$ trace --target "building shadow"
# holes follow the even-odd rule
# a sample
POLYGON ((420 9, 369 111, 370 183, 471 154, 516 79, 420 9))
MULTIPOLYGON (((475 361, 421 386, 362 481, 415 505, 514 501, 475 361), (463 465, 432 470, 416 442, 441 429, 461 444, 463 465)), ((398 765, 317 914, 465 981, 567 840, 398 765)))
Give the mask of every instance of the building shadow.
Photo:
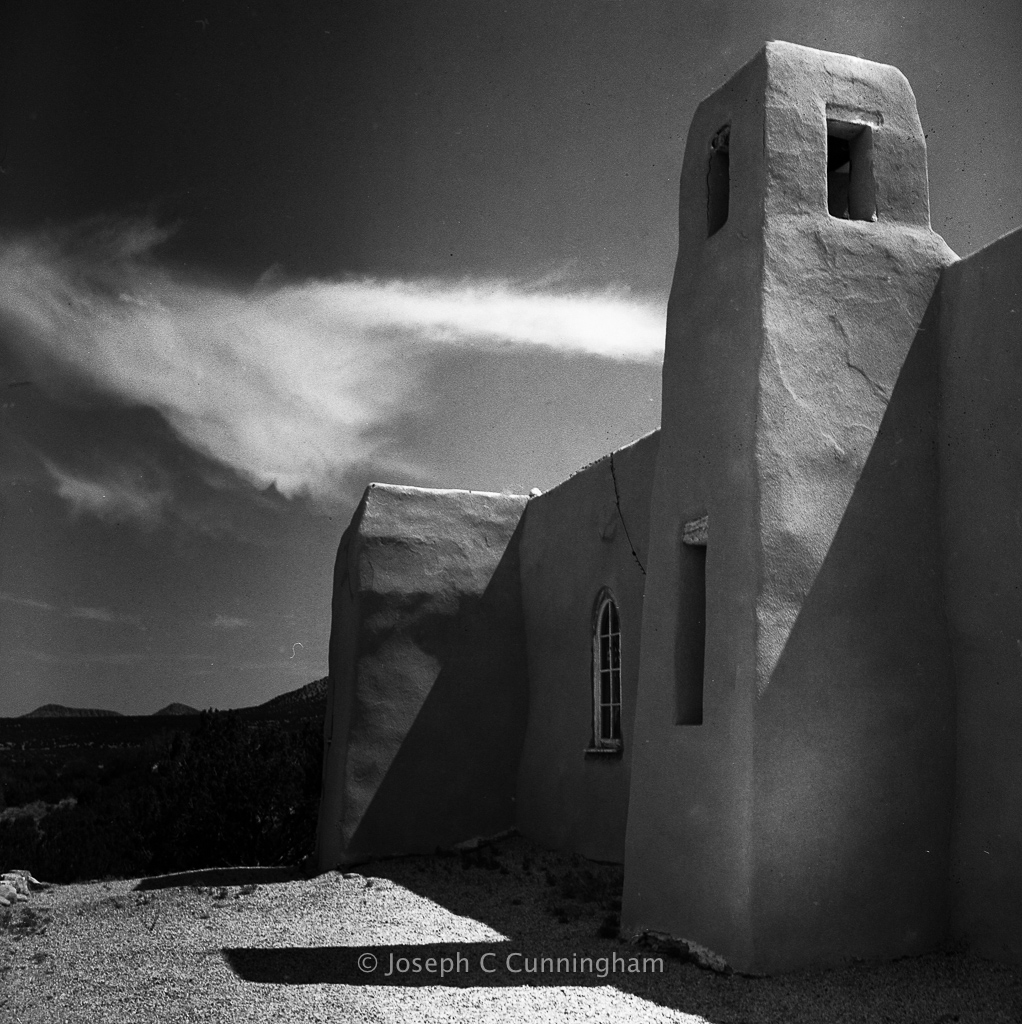
POLYGON ((133 891, 144 891, 186 886, 238 886, 248 884, 268 884, 301 880, 307 876, 301 866, 250 866, 246 867, 226 867, 192 870, 143 878, 134 886, 133 891))
POLYGON ((316 984, 417 987, 542 986, 610 985, 615 974, 629 970, 663 973, 668 968, 663 957, 648 950, 614 950, 595 956, 591 953, 562 955, 527 953, 509 943, 432 943, 357 947, 328 947, 273 949, 247 948, 224 950, 224 956, 236 975, 244 981, 257 983, 316 984))
POLYGON ((459 917, 486 925, 503 937, 484 940, 350 946, 232 947, 221 950, 226 963, 241 983, 257 985, 329 985, 418 988, 519 987, 612 988, 625 996, 700 1018, 712 1024, 818 1024, 843 1012, 849 1020, 886 1020, 900 1024, 948 1024, 955 1020, 1022 1019, 1022 971, 951 951, 879 963, 856 963, 830 970, 805 970, 767 979, 716 973, 677 952, 640 947, 618 937, 609 925, 620 892, 621 868, 543 849, 523 837, 510 837, 471 851, 375 861, 336 881, 366 892, 397 885, 459 917), (640 959, 661 957, 661 970, 640 959), (628 959, 640 958, 630 971, 628 959), (358 962, 367 953, 374 960, 358 962))
MULTIPOLYGON (((597 864, 578 856, 548 850, 517 834, 465 850, 374 861, 344 875, 343 884, 355 886, 368 896, 399 886, 462 920, 455 925, 463 931, 467 919, 497 933, 491 940, 280 948, 225 948, 222 954, 233 972, 243 981, 262 984, 328 984, 419 987, 614 986, 647 998, 650 984, 675 982, 682 955, 676 950, 657 950, 628 943, 617 937, 622 875, 621 865, 597 864)), ((693 978, 712 985, 717 977, 692 966, 693 978)))

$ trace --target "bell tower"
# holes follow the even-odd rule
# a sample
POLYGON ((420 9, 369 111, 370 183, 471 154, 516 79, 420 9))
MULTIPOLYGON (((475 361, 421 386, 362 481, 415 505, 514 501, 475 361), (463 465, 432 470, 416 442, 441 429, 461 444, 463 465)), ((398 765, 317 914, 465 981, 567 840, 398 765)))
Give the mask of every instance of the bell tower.
POLYGON ((660 931, 709 947, 738 969, 753 972, 923 951, 943 937, 953 769, 953 691, 937 564, 933 432, 936 369, 925 317, 941 269, 957 257, 930 228, 925 145, 911 89, 897 68, 775 41, 698 107, 688 135, 680 186, 679 252, 668 311, 660 449, 654 479, 627 836, 623 931, 660 931))

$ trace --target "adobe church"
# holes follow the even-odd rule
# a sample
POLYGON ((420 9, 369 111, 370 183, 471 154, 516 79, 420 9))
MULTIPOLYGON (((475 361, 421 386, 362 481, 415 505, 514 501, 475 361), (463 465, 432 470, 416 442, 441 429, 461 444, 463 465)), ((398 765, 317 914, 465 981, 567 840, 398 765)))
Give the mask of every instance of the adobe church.
POLYGON ((698 107, 688 136, 680 185, 679 253, 668 310, 660 429, 590 465, 547 493, 523 496, 370 484, 341 542, 335 573, 324 782, 316 857, 323 870, 377 856, 425 852, 514 827, 545 845, 624 864, 622 933, 656 931, 701 944, 742 972, 769 973, 811 965, 919 954, 953 938, 995 959, 1022 960, 1022 231, 960 260, 930 228, 925 144, 910 86, 896 68, 775 41, 698 107))

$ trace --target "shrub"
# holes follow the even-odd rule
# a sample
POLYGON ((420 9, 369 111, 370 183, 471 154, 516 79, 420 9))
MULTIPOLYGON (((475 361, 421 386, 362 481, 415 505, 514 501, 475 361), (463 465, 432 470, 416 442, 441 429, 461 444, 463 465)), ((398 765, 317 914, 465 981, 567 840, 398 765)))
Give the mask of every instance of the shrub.
POLYGON ((320 782, 321 735, 318 723, 311 722, 295 732, 276 720, 248 721, 229 713, 206 714, 197 731, 185 738, 176 757, 158 767, 156 792, 150 806, 153 859, 150 868, 153 872, 241 864, 290 864, 312 851, 320 782))
MULTIPOLYGON (((230 712, 204 712, 196 726, 110 756, 100 784, 95 783, 95 773, 74 762, 47 773, 45 795, 53 797, 55 777, 70 785, 79 797, 41 799, 16 778, 14 789, 26 804, 0 811, 0 870, 26 866, 41 878, 60 882, 245 864, 295 864, 313 849, 321 776, 322 737, 319 720, 249 720, 230 712)), ((30 763, 27 778, 42 778, 37 766, 30 763)))

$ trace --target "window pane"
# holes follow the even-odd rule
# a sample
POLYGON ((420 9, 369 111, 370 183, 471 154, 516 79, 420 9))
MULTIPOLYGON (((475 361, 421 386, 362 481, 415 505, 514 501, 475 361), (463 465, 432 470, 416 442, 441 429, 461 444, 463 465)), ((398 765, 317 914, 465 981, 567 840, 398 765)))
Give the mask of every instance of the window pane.
POLYGON ((593 699, 596 733, 594 741, 601 746, 616 745, 620 738, 621 694, 621 640, 619 612, 615 602, 606 593, 600 605, 594 631, 594 640, 598 641, 595 651, 595 663, 593 667, 593 699))

